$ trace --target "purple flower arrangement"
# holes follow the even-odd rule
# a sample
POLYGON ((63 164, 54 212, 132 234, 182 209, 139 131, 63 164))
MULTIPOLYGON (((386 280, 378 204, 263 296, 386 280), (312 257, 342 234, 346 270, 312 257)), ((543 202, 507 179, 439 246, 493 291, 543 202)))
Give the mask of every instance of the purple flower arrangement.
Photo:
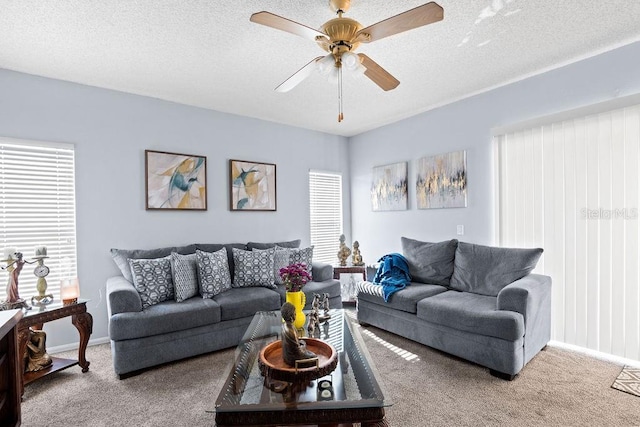
POLYGON ((280 269, 279 273, 285 285, 287 292, 296 292, 301 291, 303 286, 312 278, 307 271, 307 267, 305 263, 296 263, 280 269))

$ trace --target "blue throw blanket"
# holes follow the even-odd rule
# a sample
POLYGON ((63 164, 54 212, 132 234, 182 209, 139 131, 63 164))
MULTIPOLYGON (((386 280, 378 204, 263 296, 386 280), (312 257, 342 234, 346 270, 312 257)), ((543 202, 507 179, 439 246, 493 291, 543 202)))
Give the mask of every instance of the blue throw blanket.
POLYGON ((373 284, 378 284, 382 286, 384 300, 387 302, 389 298, 393 293, 405 288, 410 283, 411 279, 408 263, 405 257, 397 253, 391 253, 384 256, 377 261, 381 263, 378 268, 373 280, 373 284))

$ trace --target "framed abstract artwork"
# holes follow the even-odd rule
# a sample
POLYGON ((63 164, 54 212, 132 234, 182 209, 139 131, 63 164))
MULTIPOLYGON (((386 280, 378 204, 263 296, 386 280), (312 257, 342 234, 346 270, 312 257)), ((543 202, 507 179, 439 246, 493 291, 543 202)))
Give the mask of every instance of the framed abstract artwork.
POLYGON ((373 211, 383 211, 406 210, 408 205, 407 188, 407 162, 401 162, 373 168, 371 187, 371 205, 373 211))
POLYGON ((273 164, 231 159, 229 164, 230 174, 230 209, 233 211, 276 211, 276 165, 273 164))
POLYGON ((207 210, 206 174, 206 157, 202 156, 145 150, 145 168, 146 210, 207 210))
POLYGON ((424 157, 418 160, 417 165, 416 197, 418 209, 467 207, 467 182, 466 151, 458 151, 434 156, 424 157))

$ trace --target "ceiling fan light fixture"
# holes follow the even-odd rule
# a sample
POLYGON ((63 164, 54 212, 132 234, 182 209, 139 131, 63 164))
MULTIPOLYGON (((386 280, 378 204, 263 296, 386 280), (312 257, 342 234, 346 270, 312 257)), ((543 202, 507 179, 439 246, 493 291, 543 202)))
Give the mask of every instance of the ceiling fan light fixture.
POLYGON ((351 52, 346 52, 342 54, 341 59, 342 65, 348 70, 352 71, 357 69, 358 65, 362 65, 360 63, 360 59, 355 53, 351 52))
POLYGON ((328 54, 321 59, 316 62, 318 70, 321 75, 329 75, 335 68, 335 59, 333 54, 328 54))
POLYGON ((349 74, 354 78, 357 79, 361 78, 367 70, 365 66, 358 62, 357 67, 356 65, 355 69, 351 70, 349 74))

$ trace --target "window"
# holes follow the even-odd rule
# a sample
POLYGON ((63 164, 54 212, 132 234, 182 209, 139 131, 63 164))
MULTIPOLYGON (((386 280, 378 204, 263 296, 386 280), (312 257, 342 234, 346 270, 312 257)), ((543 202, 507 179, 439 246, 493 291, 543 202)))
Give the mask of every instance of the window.
POLYGON ((339 237, 343 233, 342 188, 342 176, 336 173, 313 171, 309 172, 310 203, 310 221, 311 243, 314 247, 314 261, 332 264, 336 262, 339 248, 339 237))
POLYGON ((640 233, 638 221, 640 193, 640 105, 586 112, 496 135, 499 185, 498 221, 499 243, 504 246, 541 247, 545 250, 536 270, 552 277, 552 339, 634 360, 640 360, 640 248, 640 233))
MULTIPOLYGON (((76 277, 75 193, 74 180, 74 149, 72 145, 25 141, 7 138, 0 138, 0 257, 9 248, 14 248, 23 254, 23 259, 31 263, 34 259, 36 247, 46 246, 48 258, 43 263, 51 269, 47 279, 47 294, 53 294, 55 300, 59 301, 59 289, 61 280, 76 277)), ((36 264, 25 264, 19 277, 19 293, 21 298, 30 301, 31 297, 38 294, 36 287, 36 277, 33 273, 36 264)), ((8 273, 3 270, 0 275, 3 284, 8 282, 8 273)), ((0 300, 5 300, 6 296, 5 286, 0 286, 0 300)))

